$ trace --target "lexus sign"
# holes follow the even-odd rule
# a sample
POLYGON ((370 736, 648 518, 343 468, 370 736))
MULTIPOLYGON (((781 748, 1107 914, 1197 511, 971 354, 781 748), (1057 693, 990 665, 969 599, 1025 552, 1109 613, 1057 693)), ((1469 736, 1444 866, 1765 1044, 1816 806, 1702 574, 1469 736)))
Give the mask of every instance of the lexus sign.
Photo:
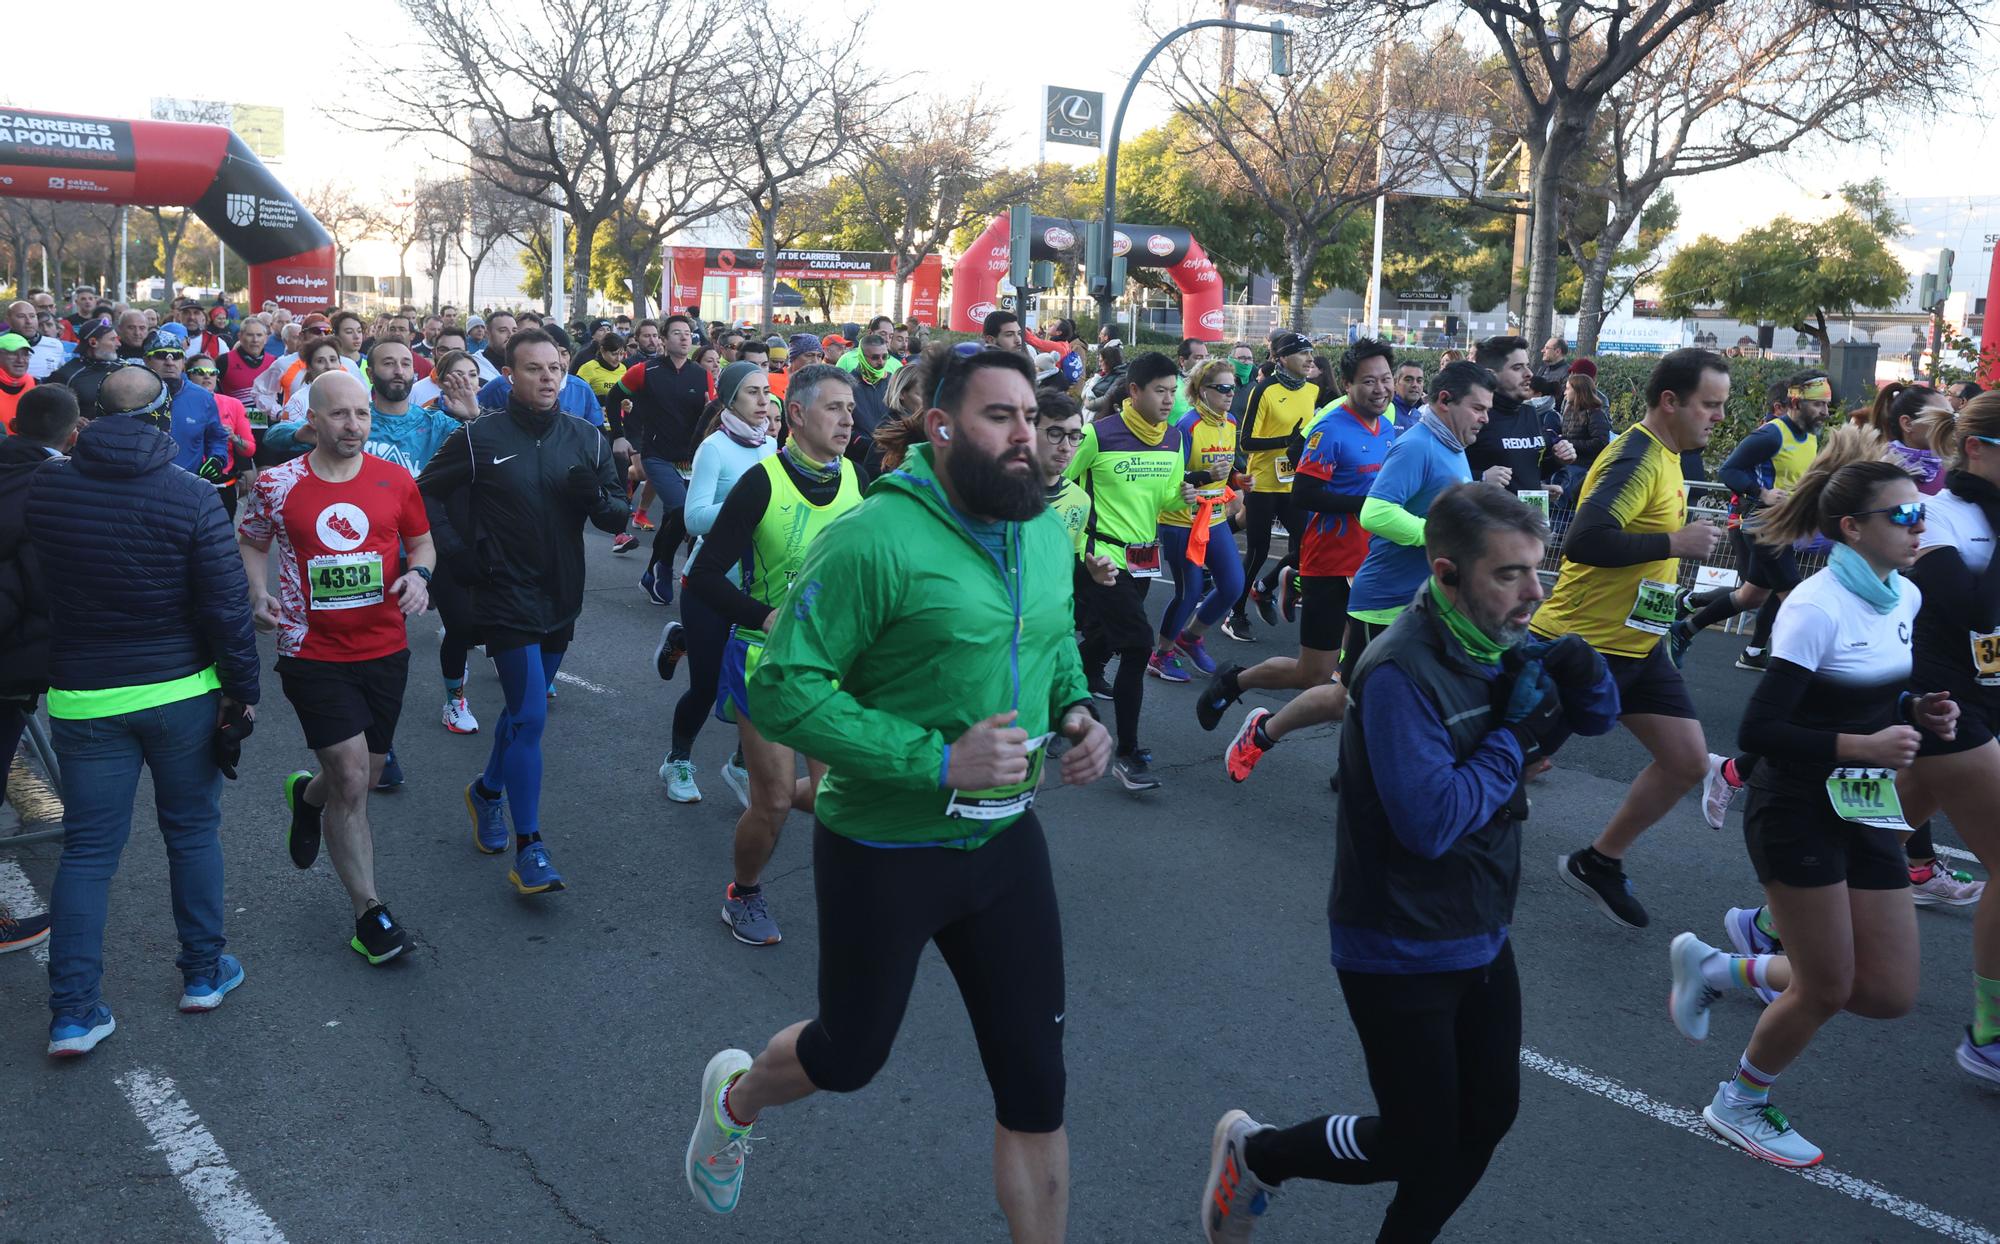
POLYGON ((1103 111, 1104 97, 1102 92, 1047 86, 1045 90, 1045 109, 1044 140, 1101 149, 1103 138, 1103 111))

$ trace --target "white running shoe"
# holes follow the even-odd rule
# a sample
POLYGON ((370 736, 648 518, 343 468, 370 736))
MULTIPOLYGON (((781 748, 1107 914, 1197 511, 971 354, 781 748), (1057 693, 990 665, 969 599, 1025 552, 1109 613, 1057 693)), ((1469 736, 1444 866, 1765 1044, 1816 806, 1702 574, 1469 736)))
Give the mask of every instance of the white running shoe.
POLYGON ((450 732, 456 734, 473 734, 478 732, 479 725, 462 693, 449 697, 442 708, 442 724, 450 732))
POLYGON ((1783 1167, 1800 1168, 1817 1165, 1824 1157, 1822 1150, 1798 1134, 1780 1110, 1770 1105, 1738 1105, 1729 1100, 1727 1082, 1719 1084, 1715 1099, 1701 1112, 1708 1125, 1725 1139, 1764 1160, 1783 1167))
POLYGON ((722 766, 721 775, 726 785, 736 796, 746 810, 750 805, 747 769, 737 763, 737 759, 733 756, 722 766))
POLYGON ((1228 1110, 1217 1123, 1212 1136, 1211 1162, 1198 1213, 1208 1244, 1245 1244, 1259 1218, 1266 1212, 1273 1189, 1261 1183, 1249 1169, 1243 1155, 1248 1138, 1266 1128, 1241 1110, 1228 1110))
POLYGON ((667 790, 668 798, 673 802, 688 804, 701 802, 701 794, 694 780, 695 767, 690 760, 668 757, 659 769, 659 775, 667 790))
MULTIPOLYGON (((1755 924, 1758 908, 1730 908, 1725 915, 1725 930, 1737 953, 1746 956, 1777 954, 1783 953, 1782 946, 1762 932, 1755 924)), ((1752 987, 1760 1001, 1767 1006, 1776 1000, 1779 992, 1765 987, 1752 987)))
POLYGON ((1708 1035, 1710 1006, 1721 996, 1722 992, 1707 984, 1700 967, 1710 955, 1720 953, 1717 949, 1708 945, 1691 932, 1682 932, 1673 939, 1670 948, 1671 986, 1669 1000, 1670 1015, 1676 1027, 1691 1041, 1701 1042, 1708 1035))
POLYGON ((2000 1041, 1991 1042, 1984 1046, 1973 1044, 1971 1030, 1969 1025, 1954 1055, 1958 1064, 1966 1073, 1995 1085, 2000 1085, 2000 1041))
POLYGON ((723 1087, 731 1078, 750 1067, 753 1059, 744 1050, 725 1049, 711 1058, 704 1073, 700 1111, 688 1147, 685 1165, 686 1180, 698 1204, 716 1214, 729 1214, 739 1202, 750 1139, 750 1128, 731 1125, 724 1116, 720 1100, 723 1087))
POLYGON ((1923 883, 1912 883, 1913 905, 1922 907, 1941 904, 1949 906, 1966 906, 1978 903, 1983 893, 1986 882, 1974 879, 1969 873, 1949 870, 1934 861, 1932 876, 1923 883))
POLYGON ((1728 758, 1714 754, 1709 754, 1707 772, 1702 785, 1702 802, 1704 818, 1711 829, 1719 830, 1723 828, 1727 811, 1739 788, 1730 785, 1723 774, 1723 766, 1728 758))

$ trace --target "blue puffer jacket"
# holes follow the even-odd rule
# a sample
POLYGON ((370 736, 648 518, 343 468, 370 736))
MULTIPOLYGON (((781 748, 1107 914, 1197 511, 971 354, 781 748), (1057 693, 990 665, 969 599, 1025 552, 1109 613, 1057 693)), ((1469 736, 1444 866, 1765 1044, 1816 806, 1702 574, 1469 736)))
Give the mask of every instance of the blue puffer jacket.
POLYGON ((214 485, 173 465, 178 448, 170 436, 135 418, 113 417, 95 420, 80 434, 70 459, 39 468, 30 482, 26 517, 51 606, 51 686, 66 690, 92 690, 143 685, 184 677, 215 665, 226 696, 253 705, 259 696, 258 654, 247 596, 247 581, 232 530, 214 485))

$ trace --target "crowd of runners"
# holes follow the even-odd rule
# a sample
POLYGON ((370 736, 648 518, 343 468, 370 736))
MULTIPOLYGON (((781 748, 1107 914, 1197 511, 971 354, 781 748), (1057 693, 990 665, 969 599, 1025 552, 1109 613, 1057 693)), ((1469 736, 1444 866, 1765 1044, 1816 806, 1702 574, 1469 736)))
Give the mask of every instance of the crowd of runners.
POLYGON ((166 844, 186 1011, 214 1010, 246 977, 224 934, 220 795, 257 727, 265 649, 316 763, 271 792, 273 834, 299 870, 326 856, 352 904, 351 951, 380 967, 412 947, 383 895, 421 905, 420 885, 375 875, 370 794, 413 781, 461 782, 471 848, 508 860, 507 884, 526 897, 567 888, 541 817, 545 729, 564 657, 585 618, 586 539, 607 539, 633 590, 666 611, 651 663, 675 703, 658 778, 673 805, 704 800, 693 744, 712 716, 734 745, 719 775, 742 809, 715 866, 721 922, 748 948, 783 940, 765 872, 793 811, 812 824, 818 1013, 706 1065, 683 1173, 698 1204, 728 1214, 742 1197, 754 1125, 807 1094, 860 1090, 888 1059, 926 945, 935 944, 959 986, 993 1095, 995 1193, 1018 1242, 1062 1239, 1068 1210, 1063 941, 1037 790, 1106 775, 1143 798, 1169 797, 1141 727, 1175 711, 1216 732, 1248 690, 1294 693, 1217 733, 1213 760, 1238 784, 1295 731, 1341 722, 1325 760, 1336 855, 1327 912, 1331 956, 1375 1098, 1272 1126, 1232 1109, 1216 1123, 1199 1215, 1209 1240, 1245 1241, 1287 1180, 1396 1184, 1379 1239, 1431 1240, 1476 1186, 1519 1106, 1520 987, 1510 936, 1531 786, 1565 745, 1625 726, 1651 756, 1608 822, 1552 865, 1577 898, 1628 931, 1651 924, 1627 858, 1690 791, 1717 829, 1743 789, 1743 904, 1717 912, 1722 936, 1674 935, 1661 974, 1674 1026, 1698 1042, 1731 991, 1764 1005, 1702 1115, 1722 1137, 1772 1164, 1809 1167, 1822 1155, 1771 1102, 1773 1085, 1837 1013, 1894 1020, 1914 1003, 1919 905, 1974 907, 1973 1005, 1954 1060, 1967 1076, 2000 1086, 2000 914, 1931 841, 1938 812, 1984 862, 2000 848, 2000 636, 2000 395, 1894 384, 1830 433, 1831 381, 1810 368, 1772 387, 1766 420, 1713 466, 1734 500, 1726 526, 1691 512, 1685 472, 1725 418, 1732 372, 1720 354, 1682 348, 1656 362, 1638 421, 1615 434, 1590 361, 1503 335, 1431 370, 1366 337, 1331 355, 1295 331, 1216 351, 1087 347, 1067 320, 1038 335, 999 310, 976 341, 931 344, 886 317, 833 334, 762 335, 688 315, 564 326, 527 313, 301 317, 184 303, 166 320, 77 291, 13 302, 0 341, 0 746, 9 758, 41 706, 61 769, 64 843, 48 913, 0 912, 0 950, 48 942, 52 1057, 86 1055, 117 1027, 100 989, 109 891, 146 769, 166 844), (488 740, 477 774, 405 774, 393 747, 410 686, 410 627, 439 629, 438 727, 488 740), (1679 665, 1701 632, 1755 612, 1738 737, 1706 739, 1679 665), (1229 646, 1292 627, 1297 655, 1232 663, 1229 646), (494 699, 475 708, 467 689, 475 655, 493 669, 494 699), (1731 565, 1736 582, 1695 595, 1694 568, 1731 565))

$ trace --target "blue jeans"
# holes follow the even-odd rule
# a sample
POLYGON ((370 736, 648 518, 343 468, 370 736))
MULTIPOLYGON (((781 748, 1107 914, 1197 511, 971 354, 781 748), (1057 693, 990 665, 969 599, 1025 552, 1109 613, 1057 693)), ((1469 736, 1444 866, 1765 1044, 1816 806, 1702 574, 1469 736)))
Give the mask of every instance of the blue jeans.
POLYGON ((219 834, 222 777, 212 755, 220 694, 211 692, 185 700, 124 714, 88 720, 53 719, 51 737, 62 771, 64 846, 51 897, 50 1006, 57 1014, 87 1011, 99 1002, 109 886, 132 828, 134 800, 142 766, 151 770, 158 824, 166 844, 173 915, 182 951, 175 961, 186 980, 212 972, 224 947, 224 876, 219 834))
POLYGON ((1158 529, 1165 561, 1173 577, 1174 591, 1161 620, 1160 635, 1167 640, 1176 639, 1191 617, 1213 626, 1229 611, 1244 590, 1244 570, 1233 532, 1224 524, 1212 528, 1205 558, 1205 569, 1192 566, 1186 558, 1191 529, 1163 523, 1158 529), (1205 596, 1201 594, 1205 577, 1214 583, 1205 596))
POLYGON ((686 483, 673 463, 661 458, 648 456, 641 459, 643 472, 660 499, 663 514, 655 532, 648 568, 657 575, 664 575, 667 581, 663 593, 669 600, 673 598, 672 565, 674 553, 687 534, 684 514, 686 483))

